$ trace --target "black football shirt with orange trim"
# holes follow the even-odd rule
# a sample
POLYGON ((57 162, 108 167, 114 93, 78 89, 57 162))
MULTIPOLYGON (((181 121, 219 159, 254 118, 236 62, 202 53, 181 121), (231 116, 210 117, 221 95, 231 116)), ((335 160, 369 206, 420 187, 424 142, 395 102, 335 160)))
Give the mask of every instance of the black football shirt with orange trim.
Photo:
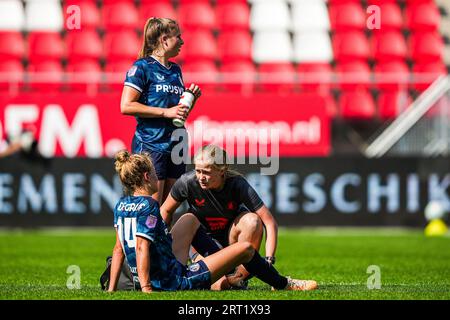
POLYGON ((246 211, 255 212, 264 205, 264 203, 253 188, 243 176, 233 176, 227 178, 222 189, 218 191, 214 190, 203 190, 198 182, 194 171, 190 171, 181 176, 176 182, 171 190, 171 196, 178 202, 187 201, 189 206, 188 212, 193 213, 206 228, 209 234, 220 242, 224 246, 228 245, 228 231, 230 226, 236 217, 241 213, 246 211))

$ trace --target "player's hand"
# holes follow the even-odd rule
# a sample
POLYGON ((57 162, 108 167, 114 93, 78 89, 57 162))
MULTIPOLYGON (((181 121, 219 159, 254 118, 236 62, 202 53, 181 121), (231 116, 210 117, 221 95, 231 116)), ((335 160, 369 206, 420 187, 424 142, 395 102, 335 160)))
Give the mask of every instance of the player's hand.
POLYGON ((188 114, 188 107, 184 105, 180 104, 179 105, 171 107, 172 108, 165 109, 164 113, 164 117, 166 118, 173 119, 178 119, 185 120, 188 114))
POLYGON ((201 95, 201 91, 198 85, 197 85, 193 83, 192 83, 189 88, 190 91, 192 91, 195 97, 195 99, 198 99, 201 95))

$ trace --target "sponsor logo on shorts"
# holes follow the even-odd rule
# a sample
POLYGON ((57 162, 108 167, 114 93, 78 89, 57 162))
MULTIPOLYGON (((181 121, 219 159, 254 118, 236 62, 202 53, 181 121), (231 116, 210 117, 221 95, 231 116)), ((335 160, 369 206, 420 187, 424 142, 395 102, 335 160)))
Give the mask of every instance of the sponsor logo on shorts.
POLYGON ((195 263, 189 266, 189 270, 192 272, 196 272, 199 271, 200 267, 199 263, 195 263))

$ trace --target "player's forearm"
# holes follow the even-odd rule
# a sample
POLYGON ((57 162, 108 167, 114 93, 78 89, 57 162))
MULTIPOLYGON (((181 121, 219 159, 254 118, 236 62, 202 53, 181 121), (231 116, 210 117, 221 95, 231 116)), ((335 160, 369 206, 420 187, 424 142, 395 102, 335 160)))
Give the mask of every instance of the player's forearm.
POLYGON ((160 213, 162 218, 168 227, 170 228, 172 221, 173 214, 164 208, 164 206, 160 208, 160 213))
POLYGON ((116 246, 113 251, 111 266, 110 278, 108 291, 114 291, 116 290, 121 270, 122 265, 124 260, 124 254, 121 247, 117 248, 116 246))
POLYGON ((276 222, 275 221, 271 221, 265 225, 266 227, 266 241, 265 248, 266 256, 275 256, 277 245, 278 231, 278 227, 276 222))
POLYGON ((146 292, 151 291, 150 272, 150 254, 149 249, 144 246, 140 246, 136 248, 136 255, 137 269, 139 280, 142 290, 142 291, 146 292))
POLYGON ((161 118, 165 116, 165 110, 166 109, 157 107, 147 106, 138 102, 126 102, 121 104, 121 113, 125 115, 137 116, 143 118, 161 118))

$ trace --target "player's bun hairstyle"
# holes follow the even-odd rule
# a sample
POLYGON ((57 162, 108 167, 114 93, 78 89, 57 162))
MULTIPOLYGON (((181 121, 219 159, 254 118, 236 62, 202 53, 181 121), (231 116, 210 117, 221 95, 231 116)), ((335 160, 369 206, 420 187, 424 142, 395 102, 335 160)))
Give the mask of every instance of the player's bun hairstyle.
POLYGON ((128 195, 132 195, 136 189, 145 187, 150 194, 152 194, 157 191, 157 187, 156 183, 157 179, 154 167, 150 158, 147 154, 131 154, 126 150, 122 150, 117 153, 115 157, 115 170, 118 174, 124 188, 124 193, 128 195), (148 172, 151 178, 152 178, 150 183, 146 182, 144 178, 144 173, 148 172))
POLYGON ((229 159, 225 150, 215 145, 212 144, 204 146, 198 151, 194 157, 194 164, 200 160, 203 162, 209 164, 213 168, 217 170, 223 170, 225 173, 225 178, 237 176, 242 176, 242 174, 235 170, 231 169, 229 164, 232 162, 229 159))
POLYGON ((153 17, 148 19, 145 25, 143 35, 143 44, 138 56, 138 59, 149 57, 160 45, 159 40, 162 35, 171 35, 175 32, 179 30, 178 24, 175 20, 167 18, 161 18, 153 17))

